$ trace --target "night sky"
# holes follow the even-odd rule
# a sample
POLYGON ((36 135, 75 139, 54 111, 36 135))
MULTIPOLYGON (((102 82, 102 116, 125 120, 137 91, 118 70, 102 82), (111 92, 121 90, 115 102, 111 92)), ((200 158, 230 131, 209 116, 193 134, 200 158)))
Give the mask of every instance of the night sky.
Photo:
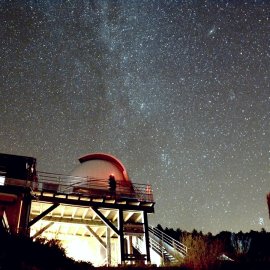
POLYGON ((187 1, 120 1, 54 0, 12 1, 0 0, 0 152, 37 157, 38 170, 69 174, 77 164, 80 156, 93 152, 111 153, 124 163, 133 182, 150 183, 153 187, 156 204, 155 213, 149 217, 151 224, 191 231, 195 229, 215 233, 225 230, 233 231, 270 230, 266 198, 266 194, 270 189, 270 1, 191 0, 187 1))

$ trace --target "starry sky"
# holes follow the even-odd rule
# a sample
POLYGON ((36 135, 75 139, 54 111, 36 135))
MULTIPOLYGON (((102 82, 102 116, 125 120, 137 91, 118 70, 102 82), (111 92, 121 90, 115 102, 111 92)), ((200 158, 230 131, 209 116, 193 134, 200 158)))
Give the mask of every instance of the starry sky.
POLYGON ((133 182, 152 184, 156 203, 155 214, 149 217, 151 224, 191 231, 195 229, 215 233, 225 230, 231 231, 270 230, 270 223, 266 202, 266 193, 270 191, 270 42, 270 1, 210 0, 155 1, 151 0, 124 1, 52 0, 13 1, 0 0, 0 152, 37 157, 38 170, 69 174, 77 164, 80 156, 93 152, 111 153, 124 163, 133 182))

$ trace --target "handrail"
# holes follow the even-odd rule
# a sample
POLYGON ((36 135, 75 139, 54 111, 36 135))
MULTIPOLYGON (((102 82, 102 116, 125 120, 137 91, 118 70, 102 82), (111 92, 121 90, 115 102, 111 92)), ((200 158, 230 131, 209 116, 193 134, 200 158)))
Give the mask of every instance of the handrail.
MULTIPOLYGON (((150 235, 149 240, 151 249, 157 253, 166 261, 175 262, 179 260, 180 256, 184 256, 188 253, 185 252, 187 249, 183 244, 167 235, 166 233, 159 231, 164 235, 163 239, 171 238, 176 243, 178 242, 178 245, 173 245, 175 246, 170 245, 167 243, 172 249, 177 252, 173 252, 167 249, 165 245, 164 246, 165 241, 158 241, 161 240, 159 237, 153 237, 153 233, 156 229, 151 226, 148 226, 150 235), (181 245, 185 248, 181 249, 177 248, 177 246, 181 246, 181 245)), ((141 252, 143 248, 142 239, 139 237, 136 242, 134 246, 136 248, 141 252)), ((158 233, 158 228, 157 231, 158 233)))
POLYGON ((185 256, 187 255, 187 247, 183 244, 165 233, 157 228, 150 226, 149 227, 149 233, 155 236, 163 242, 167 244, 171 247, 175 249, 178 252, 185 256))
POLYGON ((150 185, 135 183, 125 180, 116 180, 116 190, 112 193, 109 189, 109 183, 108 179, 101 179, 90 177, 83 177, 60 174, 57 174, 49 172, 37 172, 37 181, 29 181, 18 179, 13 179, 5 178, 5 185, 14 186, 24 186, 30 187, 35 191, 46 191, 55 192, 66 194, 71 194, 82 195, 92 197, 98 196, 99 197, 110 197, 130 199, 138 201, 149 202, 154 202, 152 189, 150 185))
POLYGON ((137 250, 142 251, 143 247, 143 239, 142 241, 141 237, 139 237, 135 240, 137 240, 134 245, 134 242, 133 245, 137 250))
POLYGON ((152 249, 159 253, 161 256, 163 248, 161 247, 163 247, 160 242, 159 242, 152 238, 150 238, 150 244, 152 247, 152 249))
MULTIPOLYGON (((90 194, 94 195, 96 191, 100 196, 102 192, 106 195, 110 195, 109 188, 109 183, 107 179, 103 179, 90 177, 84 177, 64 175, 51 173, 42 172, 38 172, 38 183, 45 183, 46 189, 50 188, 49 184, 52 184, 52 190, 54 184, 59 185, 58 189, 62 192, 66 192, 67 191, 71 192, 73 191, 79 194, 90 194)), ((153 196, 152 189, 150 185, 134 183, 130 181, 122 180, 116 180, 116 189, 114 195, 127 198, 134 199, 141 201, 146 201, 153 202, 153 196)))

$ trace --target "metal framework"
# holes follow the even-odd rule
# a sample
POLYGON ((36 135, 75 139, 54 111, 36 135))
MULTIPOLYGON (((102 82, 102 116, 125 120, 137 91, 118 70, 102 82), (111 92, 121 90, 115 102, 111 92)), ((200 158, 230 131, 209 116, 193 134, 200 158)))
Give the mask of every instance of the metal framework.
MULTIPOLYGON (((38 182, 6 178, 5 182, 5 186, 17 191, 11 194, 17 193, 16 204, 20 210, 17 215, 21 215, 18 227, 13 230, 27 234, 33 238, 39 237, 65 239, 73 239, 77 237, 90 241, 97 249, 97 244, 104 251, 104 255, 98 264, 115 265, 141 261, 145 263, 150 263, 150 246, 148 228, 148 214, 154 212, 154 201, 151 186, 149 185, 131 183, 130 181, 117 181, 116 191, 112 195, 108 187, 108 183, 106 179, 99 179, 85 178, 42 172, 38 172, 38 182), (144 242, 143 247, 139 252, 135 245, 139 241, 144 242)), ((14 228, 15 222, 11 222, 14 228)))

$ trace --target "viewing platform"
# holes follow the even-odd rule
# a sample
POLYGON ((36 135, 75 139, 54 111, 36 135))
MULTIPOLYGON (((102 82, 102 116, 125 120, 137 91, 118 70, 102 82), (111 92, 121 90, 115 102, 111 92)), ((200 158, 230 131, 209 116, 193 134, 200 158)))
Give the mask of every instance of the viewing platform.
POLYGON ((60 193, 68 195, 73 195, 84 196, 92 198, 96 198, 99 197, 103 199, 112 198, 116 200, 127 199, 142 202, 148 202, 153 203, 153 194, 151 185, 147 184, 139 184, 124 180, 116 182, 116 187, 114 192, 112 193, 109 188, 109 183, 108 179, 99 179, 88 177, 80 177, 65 175, 50 173, 42 172, 38 172, 38 185, 36 189, 41 192, 49 192, 60 193))
POLYGON ((67 175, 44 172, 37 172, 37 181, 27 181, 18 179, 6 178, 4 185, 7 187, 12 187, 31 188, 31 193, 35 199, 46 201, 47 200, 52 201, 52 199, 61 202, 66 202, 71 201, 76 204, 76 200, 80 205, 82 204, 87 205, 88 202, 95 203, 105 203, 109 205, 116 204, 125 204, 137 206, 146 206, 150 207, 154 205, 153 193, 151 185, 135 183, 128 181, 117 181, 115 191, 112 193, 109 188, 109 183, 107 179, 96 179, 88 177, 78 177, 67 175))

